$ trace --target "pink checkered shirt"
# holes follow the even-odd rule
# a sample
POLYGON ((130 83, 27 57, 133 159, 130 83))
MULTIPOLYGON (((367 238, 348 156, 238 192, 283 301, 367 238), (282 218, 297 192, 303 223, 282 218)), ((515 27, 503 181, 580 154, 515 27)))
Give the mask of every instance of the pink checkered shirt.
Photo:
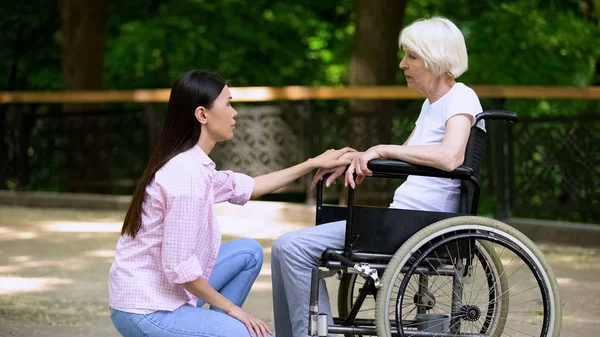
POLYGON ((185 290, 182 284, 202 277, 208 281, 214 266, 221 242, 221 232, 212 206, 216 203, 227 201, 241 205, 248 201, 254 188, 254 180, 246 175, 229 171, 216 171, 214 162, 197 146, 176 156, 158 170, 152 182, 147 186, 142 213, 142 225, 134 240, 129 236, 121 236, 116 247, 115 258, 110 270, 109 279, 109 304, 112 308, 144 310, 166 310, 171 311, 187 303, 195 305, 196 298, 185 290))

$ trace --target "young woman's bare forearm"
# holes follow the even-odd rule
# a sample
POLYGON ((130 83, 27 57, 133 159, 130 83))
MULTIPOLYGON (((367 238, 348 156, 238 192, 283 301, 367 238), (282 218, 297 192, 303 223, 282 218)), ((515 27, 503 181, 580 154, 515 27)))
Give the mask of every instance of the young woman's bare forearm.
POLYGON ((251 198, 257 198, 261 196, 275 191, 292 182, 316 168, 312 163, 311 158, 309 160, 291 167, 281 170, 256 177, 254 177, 255 185, 252 193, 251 198))
POLYGON ((279 189, 313 170, 317 168, 331 168, 350 164, 351 160, 347 157, 349 153, 356 153, 356 150, 347 147, 337 150, 331 149, 326 151, 320 155, 309 159, 304 162, 288 168, 254 178, 255 184, 251 197, 256 198, 279 189))
POLYGON ((186 290, 203 301, 207 303, 212 306, 222 310, 227 313, 236 305, 215 290, 202 278, 199 278, 195 280, 187 283, 183 285, 186 290))

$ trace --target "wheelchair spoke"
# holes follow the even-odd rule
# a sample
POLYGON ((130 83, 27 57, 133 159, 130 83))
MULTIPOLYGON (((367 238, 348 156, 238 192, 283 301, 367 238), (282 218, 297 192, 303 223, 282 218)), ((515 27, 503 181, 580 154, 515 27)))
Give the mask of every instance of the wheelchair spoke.
MULTIPOLYGON (((481 286, 477 292, 475 299, 468 301, 471 303, 478 303, 479 295, 480 295, 482 291, 484 286, 487 285, 486 282, 483 282, 481 286)), ((495 291, 497 288, 496 280, 494 278, 492 285, 492 286, 488 292, 487 293, 488 298, 492 291, 495 291)), ((491 271, 487 272, 486 273, 486 278, 492 276, 492 272, 490 268, 487 268, 491 271)))
POLYGON ((529 334, 523 331, 512 328, 508 326, 503 327, 506 329, 509 329, 513 331, 518 332, 520 334, 522 334, 533 337, 537 337, 536 336, 529 334))
MULTIPOLYGON (((440 298, 444 299, 445 298, 450 300, 450 302, 452 298, 447 292, 443 291, 441 296, 437 296, 436 301, 439 297, 440 298)), ((424 286, 425 286, 425 285, 419 282, 417 282, 419 285, 424 286)), ((440 289, 438 286, 438 290, 440 289)), ((448 283, 447 281, 446 284, 448 283)))
POLYGON ((503 335, 507 335, 508 337, 512 337, 512 335, 505 331, 503 331, 503 335))
MULTIPOLYGON (((493 301, 494 303, 505 294, 507 294, 511 291, 510 290, 519 285, 534 275, 530 275, 530 276, 523 280, 517 284, 508 289, 501 294, 497 296, 491 301, 490 301, 486 303, 491 303, 493 301)), ((536 286, 535 285, 530 288, 522 291, 518 293, 512 294, 513 296, 518 295, 525 292, 535 288, 538 286, 536 286)), ((480 302, 479 304, 485 303, 486 302, 480 302)))
MULTIPOLYGON (((527 304, 535 302, 539 302, 542 300, 538 298, 538 299, 529 300, 524 302, 520 302, 515 304, 514 303, 510 303, 511 308, 512 307, 527 304)), ((531 314, 531 311, 529 311, 527 312, 531 314)), ((513 313, 515 312, 510 312, 513 313)))
POLYGON ((449 284, 451 279, 450 277, 446 277, 446 281, 442 284, 437 287, 433 292, 433 293, 437 293, 436 292, 444 287, 449 284))
MULTIPOLYGON (((475 259, 473 259, 473 262, 472 266, 473 270, 473 274, 472 276, 473 280, 477 280, 477 269, 478 271, 477 265, 477 261, 479 261, 479 258, 475 259)), ((473 297, 473 290, 472 287, 468 297, 468 302, 470 303, 473 297)), ((475 255, 471 255, 471 251, 469 256, 473 256, 475 255)), ((470 245, 469 246, 470 248, 470 245)))
MULTIPOLYGON (((451 299, 452 297, 445 291, 441 294, 444 295, 439 297, 443 298, 447 298, 451 299)), ((441 288, 449 283, 449 281, 446 281, 443 285, 437 288, 436 290, 440 290, 441 288)), ((420 283, 418 283, 421 285, 424 285, 420 283)), ((449 278, 447 277, 447 279, 451 279, 449 278)))
MULTIPOLYGON (((461 297, 460 295, 456 293, 454 289, 452 289, 452 295, 455 295, 460 298, 461 297)), ((437 269, 427 260, 426 260, 429 265, 434 269, 437 269)), ((437 256, 437 253, 434 252, 436 256, 437 256)), ((438 261, 440 260, 438 255, 438 261)), ((457 242, 457 246, 458 248, 458 244, 457 242)), ((451 296, 450 297, 451 299, 451 296)))
POLYGON ((526 324, 540 326, 542 325, 538 323, 536 323, 523 321, 512 319, 511 320, 512 322, 516 322, 526 324))
POLYGON ((416 307, 412 307, 414 308, 412 309, 407 313, 406 317, 409 317, 412 312, 416 309, 416 307))
MULTIPOLYGON (((481 293, 485 293, 485 296, 487 296, 489 301, 489 298, 493 291, 494 292, 498 293, 498 289, 497 285, 496 280, 493 280, 490 288, 487 292, 483 291, 483 287, 488 284, 485 282, 483 282, 480 288, 475 296, 475 299, 469 301, 469 303, 475 304, 480 303, 479 298, 479 297, 481 293)), ((486 274, 487 277, 493 276, 491 272, 486 274)), ((486 300, 481 300, 484 301, 486 300)))

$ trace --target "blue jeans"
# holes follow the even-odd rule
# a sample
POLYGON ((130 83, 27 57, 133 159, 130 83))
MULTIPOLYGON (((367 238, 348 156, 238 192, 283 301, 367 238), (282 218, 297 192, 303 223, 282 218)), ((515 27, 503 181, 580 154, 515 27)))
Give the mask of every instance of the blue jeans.
MULTIPOLYGON (((115 327, 123 337, 151 337, 155 336, 166 337, 196 336, 209 337, 232 337, 249 336, 249 332, 243 323, 215 308, 206 309, 200 307, 205 303, 199 300, 196 307, 189 305, 184 305, 173 311, 157 311, 146 315, 130 313, 117 310, 111 308, 111 319, 115 327)), ((250 239, 235 239, 221 245, 215 266, 209 282, 212 287, 238 306, 242 306, 248 294, 253 283, 259 274, 263 260, 263 250, 259 243, 250 239)))

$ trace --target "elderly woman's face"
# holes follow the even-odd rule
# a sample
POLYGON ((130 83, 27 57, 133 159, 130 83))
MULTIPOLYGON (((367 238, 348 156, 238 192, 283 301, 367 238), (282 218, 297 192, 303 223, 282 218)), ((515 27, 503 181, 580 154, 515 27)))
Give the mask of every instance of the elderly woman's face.
POLYGON ((409 87, 416 90, 421 91, 435 78, 435 76, 431 69, 427 68, 423 59, 415 52, 405 48, 404 51, 404 56, 398 66, 403 70, 409 87))

